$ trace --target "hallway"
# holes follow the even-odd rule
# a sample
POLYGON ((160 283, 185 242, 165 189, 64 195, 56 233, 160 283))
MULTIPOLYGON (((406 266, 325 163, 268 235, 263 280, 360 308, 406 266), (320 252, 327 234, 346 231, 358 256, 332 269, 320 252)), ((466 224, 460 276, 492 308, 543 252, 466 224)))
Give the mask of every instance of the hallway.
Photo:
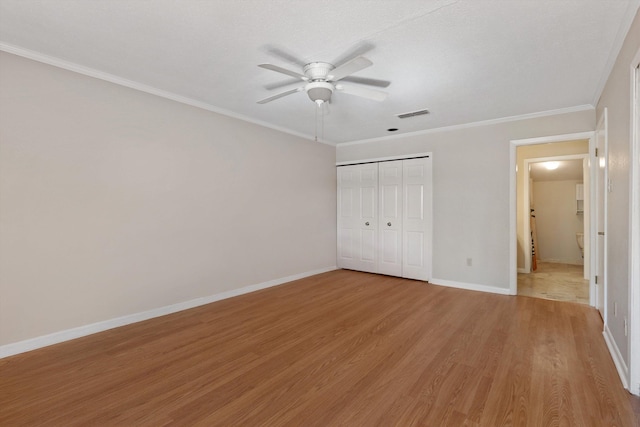
POLYGON ((577 302, 584 304, 589 304, 589 284, 587 280, 583 278, 583 265, 577 265, 540 262, 536 271, 529 274, 518 273, 518 295, 561 301, 577 302))

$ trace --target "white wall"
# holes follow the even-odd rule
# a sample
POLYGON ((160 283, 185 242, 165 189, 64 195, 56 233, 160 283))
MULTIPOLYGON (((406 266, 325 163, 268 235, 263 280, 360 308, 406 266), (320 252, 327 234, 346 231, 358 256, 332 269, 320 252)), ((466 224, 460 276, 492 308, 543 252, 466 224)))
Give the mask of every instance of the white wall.
POLYGON ((584 228, 583 215, 576 214, 576 185, 583 181, 571 180, 561 181, 534 181, 534 189, 533 194, 536 217, 536 225, 538 245, 536 249, 537 256, 540 261, 583 265, 583 261, 576 237, 576 232, 583 232, 584 228))
POLYGON ((354 161, 371 158, 427 152, 433 152, 433 279, 486 286, 509 290, 510 207, 509 172, 510 140, 592 131, 595 125, 594 110, 585 110, 576 112, 449 130, 356 143, 339 144, 337 148, 337 161, 354 161), (472 258, 472 266, 466 266, 466 258, 472 258))
POLYGON ((631 110, 631 76, 630 72, 632 59, 640 48, 640 13, 636 13, 634 20, 597 105, 597 113, 598 119, 603 113, 604 107, 608 108, 608 139, 609 155, 608 168, 612 191, 608 193, 607 256, 607 325, 625 363, 629 365, 629 341, 624 332, 624 320, 629 318, 629 237, 630 231, 629 226, 630 172, 629 168, 631 136, 630 128, 631 110), (617 303, 617 317, 612 308, 617 303))
POLYGON ((336 189, 334 148, 5 53, 0 53, 0 345, 143 311, 335 265, 336 189))

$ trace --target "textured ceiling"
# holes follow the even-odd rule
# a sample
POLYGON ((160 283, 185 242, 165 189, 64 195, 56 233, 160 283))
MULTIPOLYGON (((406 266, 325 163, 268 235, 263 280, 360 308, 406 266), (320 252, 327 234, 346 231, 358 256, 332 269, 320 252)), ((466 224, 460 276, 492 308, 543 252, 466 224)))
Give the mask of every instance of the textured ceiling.
POLYGON ((124 79, 203 106, 312 138, 319 122, 318 136, 327 141, 337 143, 389 136, 387 128, 398 128, 398 134, 594 104, 636 10, 639 0, 326 0, 320 1, 292 0, 103 0, 0 0, 0 49, 38 58, 79 69, 114 80, 124 79), (302 92, 260 106, 256 101, 296 86, 267 90, 269 85, 293 81, 286 76, 256 66, 261 63, 270 63, 295 70, 299 66, 283 58, 283 51, 305 62, 319 61, 336 62, 361 52, 375 64, 354 76, 391 80, 388 99, 380 103, 337 92, 324 119, 316 121, 316 107, 302 92), (430 115, 401 120, 394 115, 425 108, 431 111, 430 115))

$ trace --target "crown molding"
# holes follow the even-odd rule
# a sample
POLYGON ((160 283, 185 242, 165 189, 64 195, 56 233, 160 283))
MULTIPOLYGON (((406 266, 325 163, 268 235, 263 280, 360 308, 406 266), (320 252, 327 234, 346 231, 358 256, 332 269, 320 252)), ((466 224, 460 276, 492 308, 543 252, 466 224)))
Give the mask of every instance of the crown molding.
POLYGON ((482 121, 473 122, 462 124, 436 128, 400 134, 362 140, 353 141, 335 144, 340 147, 363 144, 391 140, 403 139, 407 137, 417 136, 436 133, 447 132, 470 128, 506 123, 516 121, 543 117, 584 111, 595 110, 594 106, 590 104, 585 104, 572 107, 565 108, 532 113, 482 121))
POLYGON ((315 142, 321 143, 332 146, 336 143, 318 138, 317 141, 314 136, 298 132, 246 116, 200 101, 147 85, 98 70, 17 46, 2 42, 0 42, 0 50, 12 54, 46 64, 91 77, 143 92, 225 116, 257 125, 291 135, 315 142))

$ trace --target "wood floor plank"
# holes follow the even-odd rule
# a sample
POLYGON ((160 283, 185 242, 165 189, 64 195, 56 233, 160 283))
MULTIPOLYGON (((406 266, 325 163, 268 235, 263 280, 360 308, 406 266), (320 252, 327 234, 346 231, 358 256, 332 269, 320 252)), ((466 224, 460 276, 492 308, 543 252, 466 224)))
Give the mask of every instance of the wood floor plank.
POLYGON ((146 321, 0 360, 0 425, 85 426, 243 425, 298 426, 409 426, 413 425, 464 426, 638 426, 639 399, 628 394, 622 387, 601 334, 602 322, 595 309, 581 304, 481 293, 448 288, 397 278, 340 270, 146 321))

